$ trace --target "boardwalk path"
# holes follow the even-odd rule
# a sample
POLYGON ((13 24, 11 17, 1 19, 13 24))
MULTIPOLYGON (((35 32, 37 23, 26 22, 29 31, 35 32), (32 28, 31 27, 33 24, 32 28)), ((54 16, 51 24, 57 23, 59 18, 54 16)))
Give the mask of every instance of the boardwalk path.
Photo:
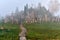
POLYGON ((26 35, 27 31, 25 27, 21 24, 20 26, 21 32, 19 34, 20 38, 18 39, 22 40, 26 40, 26 35))

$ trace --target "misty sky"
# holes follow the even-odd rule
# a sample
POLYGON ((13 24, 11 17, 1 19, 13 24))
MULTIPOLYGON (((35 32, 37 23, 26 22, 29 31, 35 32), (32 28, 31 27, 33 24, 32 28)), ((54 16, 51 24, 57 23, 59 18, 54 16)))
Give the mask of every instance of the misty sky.
MULTIPOLYGON (((40 3, 46 7, 48 10, 48 4, 50 0, 0 0, 0 16, 4 16, 8 14, 9 16, 12 11, 14 12, 17 6, 19 9, 19 11, 23 10, 24 6, 24 5, 28 3, 30 8, 31 4, 33 4, 34 7, 37 6, 38 3, 40 3)), ((59 13, 58 12, 58 14, 59 14, 59 13)))

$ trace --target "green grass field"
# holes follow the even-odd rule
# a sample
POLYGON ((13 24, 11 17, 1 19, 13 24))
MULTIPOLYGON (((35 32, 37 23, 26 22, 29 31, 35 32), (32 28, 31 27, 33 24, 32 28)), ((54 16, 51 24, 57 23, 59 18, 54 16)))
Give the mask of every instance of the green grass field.
MULTIPOLYGON (((6 23, 6 24, 3 25, 3 27, 6 29, 2 30, 0 29, 0 40, 18 40, 18 36, 19 38, 18 34, 19 36, 19 30, 20 32, 19 27, 17 24, 6 23)), ((0 23, 0 28, 2 26, 2 23, 1 25, 0 23)))
MULTIPOLYGON (((26 27, 27 31, 27 39, 30 40, 47 40, 52 39, 50 40, 55 39, 57 39, 55 38, 60 39, 60 23, 56 24, 58 23, 54 23, 48 22, 47 23, 45 22, 43 23, 36 23, 28 24, 24 23, 24 27, 26 27)), ((20 33, 19 25, 15 24, 8 23, 4 24, 3 28, 4 27, 6 29, 2 30, 0 28, 0 40, 18 40, 19 38, 19 31, 20 33)), ((2 22, 0 25, 1 28, 2 24, 2 22)))

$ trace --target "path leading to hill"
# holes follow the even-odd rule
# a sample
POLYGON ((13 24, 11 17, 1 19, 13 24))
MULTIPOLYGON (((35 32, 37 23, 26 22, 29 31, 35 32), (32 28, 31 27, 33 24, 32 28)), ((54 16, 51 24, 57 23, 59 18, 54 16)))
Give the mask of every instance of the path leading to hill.
POLYGON ((25 27, 21 24, 20 26, 21 32, 19 34, 20 38, 18 39, 22 40, 26 40, 26 35, 27 31, 25 27))

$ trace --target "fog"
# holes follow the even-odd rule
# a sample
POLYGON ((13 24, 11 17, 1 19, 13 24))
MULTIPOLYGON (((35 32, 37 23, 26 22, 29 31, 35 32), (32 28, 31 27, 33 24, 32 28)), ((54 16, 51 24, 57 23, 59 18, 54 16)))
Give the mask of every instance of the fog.
MULTIPOLYGON (((0 19, 1 17, 5 17, 6 15, 11 15, 12 12, 14 13, 16 9, 16 7, 18 7, 19 11, 24 10, 24 7, 27 3, 29 7, 33 7, 33 8, 36 8, 38 6, 38 3, 41 3, 41 6, 44 6, 48 10, 50 5, 50 2, 51 0, 47 0, 46 2, 45 0, 39 0, 39 1, 38 0, 31 0, 29 1, 29 0, 0 0, 0 19)), ((57 9, 57 12, 55 11, 55 14, 53 15, 58 16, 59 15, 60 16, 60 13, 59 10, 58 10, 59 8, 56 8, 57 9), (57 13, 57 14, 56 14, 57 13)), ((60 3, 60 0, 57 1, 60 3)), ((52 5, 53 5, 53 4, 52 5)), ((60 6, 59 6, 60 7, 60 6)), ((51 9, 51 8, 50 9, 51 9)))
POLYGON ((0 0, 0 16, 3 17, 1 16, 5 17, 5 16, 10 14, 13 10, 14 13, 17 6, 19 8, 19 12, 20 11, 24 9, 24 5, 27 4, 29 4, 29 7, 31 7, 33 3, 33 6, 36 7, 39 2, 41 2, 41 4, 45 6, 47 8, 48 8, 47 5, 49 1, 50 0, 47 0, 47 2, 44 0, 38 0, 40 1, 37 0, 0 0), (44 4, 44 2, 45 2, 45 3, 44 4))

